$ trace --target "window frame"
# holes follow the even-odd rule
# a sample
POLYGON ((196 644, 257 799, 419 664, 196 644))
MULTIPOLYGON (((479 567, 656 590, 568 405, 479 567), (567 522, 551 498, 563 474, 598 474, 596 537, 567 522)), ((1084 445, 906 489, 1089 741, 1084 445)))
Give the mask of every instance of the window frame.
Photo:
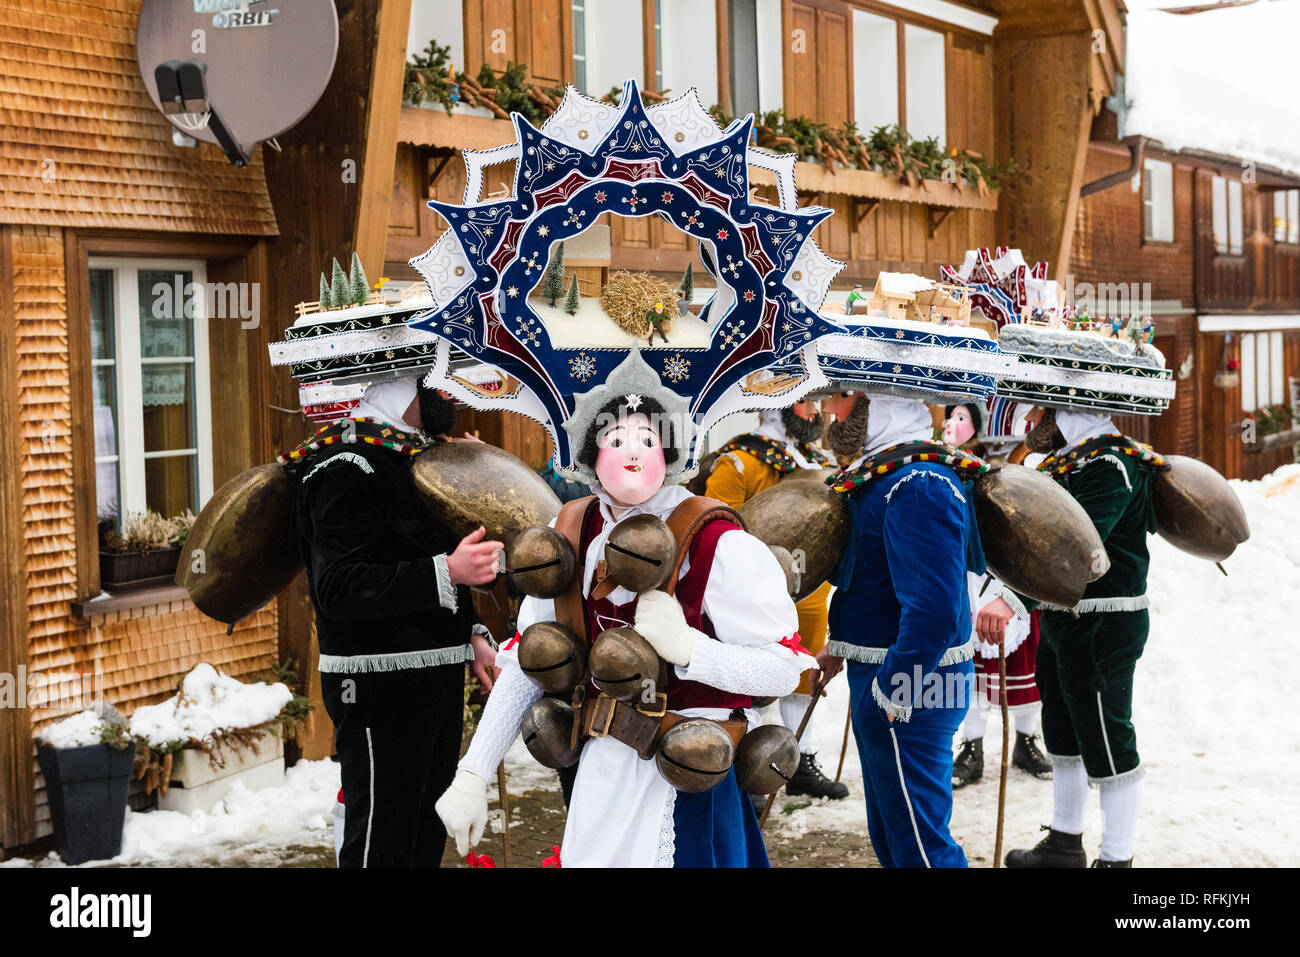
POLYGON ((1174 203, 1174 165, 1172 161, 1146 156, 1143 160, 1142 177, 1142 241, 1144 245, 1173 245, 1177 240, 1174 203), (1155 174, 1156 167, 1167 169, 1167 196, 1156 196, 1155 187, 1160 177, 1155 174), (1167 217, 1158 216, 1161 198, 1167 200, 1167 217), (1168 236, 1159 235, 1158 223, 1167 221, 1168 236), (1150 211, 1150 226, 1148 222, 1148 211, 1150 211))
POLYGON ((1273 191, 1273 239, 1275 243, 1287 245, 1300 245, 1300 188, 1280 188, 1273 191))
MULTIPOLYGON (((140 345, 138 273, 145 270, 171 270, 191 273, 190 281, 207 291, 207 262, 202 258, 113 256, 91 255, 87 259, 86 280, 93 269, 112 272, 114 362, 117 372, 114 383, 117 415, 116 432, 119 509, 119 524, 128 515, 143 511, 147 505, 145 486, 145 464, 148 459, 170 456, 145 452, 143 428, 143 364, 140 345)), ((206 294, 196 296, 192 323, 195 446, 193 450, 199 509, 212 497, 214 481, 212 427, 211 362, 206 294)), ((93 395, 95 370, 102 362, 86 351, 91 374, 89 386, 93 395)), ((92 455, 90 464, 92 469, 109 456, 92 455)))

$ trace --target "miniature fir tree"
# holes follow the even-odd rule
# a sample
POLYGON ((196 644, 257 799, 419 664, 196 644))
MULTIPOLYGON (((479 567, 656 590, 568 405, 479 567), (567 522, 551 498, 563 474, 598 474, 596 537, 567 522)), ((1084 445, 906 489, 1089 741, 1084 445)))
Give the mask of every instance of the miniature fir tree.
POLYGON ((352 305, 364 305, 369 295, 369 284, 358 254, 354 251, 352 258, 349 280, 352 305))
POLYGON ((577 277, 575 273, 572 277, 564 303, 563 308, 565 312, 571 316, 575 315, 578 311, 580 307, 580 298, 577 277))
POLYGON ((330 292, 331 304, 336 307, 348 305, 351 297, 351 291, 348 278, 336 257, 333 261, 330 292))
POLYGON ((547 299, 550 306, 554 307, 557 300, 565 294, 564 275, 564 243, 560 242, 547 266, 543 277, 541 293, 543 298, 547 299))
POLYGON ((330 285, 323 271, 320 275, 319 298, 319 305, 321 309, 327 309, 332 306, 330 285))
POLYGON ((680 298, 689 303, 693 300, 693 271, 692 264, 688 263, 680 285, 680 298))

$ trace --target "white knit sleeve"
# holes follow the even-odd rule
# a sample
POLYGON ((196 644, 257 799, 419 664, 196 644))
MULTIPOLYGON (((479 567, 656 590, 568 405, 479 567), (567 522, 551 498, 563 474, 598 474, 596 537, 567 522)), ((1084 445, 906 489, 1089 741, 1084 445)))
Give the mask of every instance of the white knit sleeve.
POLYGON ((497 664, 501 672, 493 686, 466 754, 459 762, 458 768, 469 771, 487 781, 491 780, 507 751, 519 733, 522 721, 531 706, 542 697, 543 690, 519 668, 514 650, 517 643, 511 641, 509 650, 498 653, 497 664))
POLYGON ((781 696, 793 692, 803 671, 816 667, 815 659, 780 642, 789 640, 797 633, 798 617, 794 603, 787 593, 784 573, 769 549, 760 540, 742 531, 728 531, 719 537, 705 591, 703 608, 719 640, 698 634, 688 667, 676 666, 676 674, 683 679, 697 681, 726 692, 764 696, 781 696))
POLYGON ((697 633, 690 663, 687 667, 676 666, 678 678, 699 682, 725 692, 763 696, 782 696, 792 693, 798 684, 803 671, 816 666, 815 659, 778 644, 751 646, 728 644, 697 633))

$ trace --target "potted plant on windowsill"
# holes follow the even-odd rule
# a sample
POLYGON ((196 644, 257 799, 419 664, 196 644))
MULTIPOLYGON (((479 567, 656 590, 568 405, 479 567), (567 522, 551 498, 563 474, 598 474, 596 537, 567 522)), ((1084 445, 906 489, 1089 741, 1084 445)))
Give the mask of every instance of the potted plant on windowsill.
POLYGON ((100 570, 101 586, 105 588, 137 587, 170 581, 174 576, 182 546, 195 521, 195 515, 187 509, 168 519, 153 510, 128 516, 120 532, 112 528, 102 529, 100 541, 100 570))
POLYGON ((111 705, 101 704, 56 723, 37 734, 37 755, 47 791, 57 851, 67 865, 112 858, 120 853, 130 779, 136 758, 135 742, 126 732, 124 719, 111 705))

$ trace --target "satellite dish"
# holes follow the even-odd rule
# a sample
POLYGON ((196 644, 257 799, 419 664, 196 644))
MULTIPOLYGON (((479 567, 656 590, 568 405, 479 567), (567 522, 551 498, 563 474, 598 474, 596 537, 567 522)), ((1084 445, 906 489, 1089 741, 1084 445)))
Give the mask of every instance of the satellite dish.
POLYGON ((338 51, 338 14, 332 0, 144 0, 137 28, 137 54, 141 74, 151 98, 177 130, 187 136, 221 146, 235 165, 247 165, 247 152, 257 143, 274 137, 296 125, 317 103, 332 74, 338 51))

